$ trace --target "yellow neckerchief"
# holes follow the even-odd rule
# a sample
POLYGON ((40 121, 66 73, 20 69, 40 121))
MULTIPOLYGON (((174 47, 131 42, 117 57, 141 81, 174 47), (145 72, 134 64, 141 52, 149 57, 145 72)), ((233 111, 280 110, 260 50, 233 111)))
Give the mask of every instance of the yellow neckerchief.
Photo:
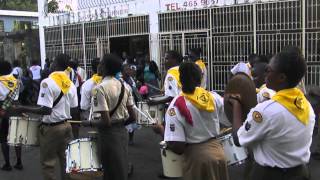
POLYGON ((200 87, 196 87, 196 88, 193 94, 187 94, 182 92, 181 95, 185 97, 187 99, 197 108, 201 110, 203 110, 209 112, 214 112, 215 109, 213 108, 215 107, 214 98, 212 94, 204 89, 200 87))
POLYGON ((177 82, 179 88, 183 87, 182 86, 180 80, 179 66, 175 66, 175 67, 170 68, 167 73, 173 76, 177 82))
POLYGON ((272 100, 276 101, 282 105, 291 113, 302 123, 306 126, 309 122, 309 105, 308 101, 304 95, 302 91, 297 88, 293 88, 289 89, 285 89, 277 92, 272 98, 272 100))
POLYGON ((202 71, 207 67, 205 65, 203 61, 204 60, 198 59, 199 60, 195 61, 195 65, 196 63, 200 68, 202 71))
POLYGON ((69 78, 65 72, 55 72, 51 73, 49 77, 55 81, 55 82, 59 87, 63 93, 64 94, 68 93, 69 90, 71 86, 72 82, 69 78))
POLYGON ((67 67, 67 69, 65 69, 65 72, 71 73, 73 69, 71 67, 67 67))
POLYGON ((102 80, 102 76, 97 75, 99 74, 94 74, 91 79, 93 80, 95 84, 100 84, 100 83, 102 80))
POLYGON ((266 87, 266 84, 263 84, 260 88, 256 88, 256 93, 259 93, 262 89, 266 87))
POLYGON ((17 82, 16 78, 12 75, 3 75, 5 76, 0 76, 0 82, 11 91, 12 91, 16 88, 18 83, 17 82))

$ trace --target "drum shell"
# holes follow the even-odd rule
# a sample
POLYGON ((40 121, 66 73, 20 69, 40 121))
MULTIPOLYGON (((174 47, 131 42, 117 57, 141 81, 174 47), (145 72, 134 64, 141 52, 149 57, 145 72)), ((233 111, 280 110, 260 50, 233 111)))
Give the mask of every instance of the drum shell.
POLYGON ((223 147, 224 151, 228 166, 237 165, 244 163, 248 156, 248 154, 247 150, 243 147, 239 147, 234 144, 233 137, 231 134, 227 134, 227 135, 220 137, 219 140, 223 147))
POLYGON ((66 150, 66 173, 68 173, 72 176, 74 177, 81 176, 97 177, 102 176, 102 165, 100 159, 98 155, 98 147, 97 142, 95 138, 83 138, 81 139, 77 139, 70 142, 66 150))
POLYGON ((160 141, 160 146, 161 156, 163 168, 163 174, 165 177, 172 178, 178 178, 183 176, 183 171, 182 171, 184 155, 180 155, 176 154, 164 146, 165 142, 163 140, 161 143, 160 141))
POLYGON ((137 104, 139 109, 143 112, 146 113, 147 111, 150 115, 155 121, 154 123, 152 122, 141 114, 142 113, 137 112, 137 119, 136 117, 137 124, 146 126, 150 126, 156 123, 162 123, 164 116, 164 106, 162 105, 156 105, 150 106, 145 102, 138 102, 137 104))
POLYGON ((232 106, 229 102, 225 101, 227 100, 226 96, 232 94, 238 94, 241 96, 240 101, 242 109, 242 121, 244 122, 247 116, 251 109, 257 105, 257 101, 256 88, 254 83, 251 78, 247 75, 243 73, 238 73, 232 77, 228 83, 226 87, 224 97, 225 95, 224 102, 224 110, 227 117, 232 124, 233 120, 233 111, 232 106))
POLYGON ((40 122, 38 118, 22 117, 10 117, 9 122, 9 130, 7 140, 8 138, 8 144, 11 145, 21 145, 34 146, 38 146, 39 144, 39 133, 38 135, 40 122))

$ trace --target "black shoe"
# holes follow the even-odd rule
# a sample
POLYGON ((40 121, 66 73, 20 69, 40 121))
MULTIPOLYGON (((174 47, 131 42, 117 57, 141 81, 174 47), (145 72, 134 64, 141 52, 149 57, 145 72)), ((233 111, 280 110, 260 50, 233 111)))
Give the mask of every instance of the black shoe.
POLYGON ((133 173, 134 168, 132 163, 129 163, 128 166, 128 177, 130 177, 134 174, 133 173))
POLYGON ((6 164, 4 165, 3 165, 1 169, 5 171, 11 171, 12 169, 11 165, 6 164))
POLYGON ((133 140, 129 140, 128 144, 130 145, 134 145, 134 144, 133 140))
POLYGON ((18 170, 23 170, 23 165, 21 163, 18 163, 13 167, 18 170))
POLYGON ((318 152, 312 152, 311 155, 312 158, 316 160, 320 160, 320 153, 318 152))

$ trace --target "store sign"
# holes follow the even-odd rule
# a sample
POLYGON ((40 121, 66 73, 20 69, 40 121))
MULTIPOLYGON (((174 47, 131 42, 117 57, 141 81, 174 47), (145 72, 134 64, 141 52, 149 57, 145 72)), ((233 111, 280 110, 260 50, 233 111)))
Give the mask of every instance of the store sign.
POLYGON ((198 9, 211 7, 218 6, 223 6, 239 4, 248 3, 259 2, 263 2, 270 1, 272 0, 161 0, 160 5, 161 12, 162 11, 176 11, 185 10, 198 9))

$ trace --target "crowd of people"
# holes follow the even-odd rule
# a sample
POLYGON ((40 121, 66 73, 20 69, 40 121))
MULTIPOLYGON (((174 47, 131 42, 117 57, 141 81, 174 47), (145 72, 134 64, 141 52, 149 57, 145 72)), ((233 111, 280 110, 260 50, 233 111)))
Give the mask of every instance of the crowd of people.
MULTIPOLYGON (((161 104, 167 106, 164 119, 151 127, 155 132, 161 135, 167 143, 167 148, 175 153, 184 155, 183 172, 183 180, 229 180, 228 165, 223 147, 219 139, 222 127, 230 127, 234 143, 238 146, 248 148, 250 165, 246 167, 246 179, 302 180, 311 178, 307 167, 311 154, 310 149, 314 127, 319 109, 320 90, 314 88, 307 97, 302 81, 307 69, 305 61, 299 49, 294 47, 289 47, 272 56, 256 55, 249 56, 248 61, 236 64, 230 71, 230 78, 244 73, 255 84, 257 105, 243 118, 242 96, 238 93, 224 94, 223 98, 216 92, 208 90, 208 70, 204 61, 201 57, 201 48, 190 49, 186 58, 176 51, 171 50, 164 54, 166 72, 163 85, 160 85, 161 76, 157 64, 147 56, 138 60, 130 57, 124 52, 121 57, 108 53, 101 58, 96 58, 91 61, 92 76, 89 78, 76 59, 71 59, 67 54, 60 54, 51 61, 47 59, 43 71, 35 61, 28 70, 23 71, 16 60, 12 65, 5 61, 0 61, 0 102, 6 102, 11 92, 19 91, 16 96, 12 97, 10 101, 20 101, 6 109, 2 106, 0 134, 1 148, 6 161, 2 169, 8 171, 12 169, 9 159, 9 147, 6 141, 10 116, 18 116, 25 112, 41 115, 41 124, 39 128, 40 156, 43 178, 47 180, 55 179, 56 158, 60 161, 61 179, 67 179, 65 150, 71 140, 79 138, 80 125, 95 128, 97 132, 97 137, 104 178, 110 180, 127 180, 130 169, 128 158, 128 144, 133 144, 133 132, 139 127, 136 123, 137 118, 136 103, 146 101, 149 106, 161 104), (233 119, 227 119, 224 108, 227 102, 232 108, 233 119), (81 121, 71 125, 69 119, 81 121), (24 99, 30 94, 37 99, 24 99), (153 98, 156 94, 162 98, 153 98)), ((15 146, 17 158, 16 169, 23 169, 21 158, 21 146, 15 146)), ((311 155, 316 159, 320 159, 320 141, 317 148, 311 155)))

